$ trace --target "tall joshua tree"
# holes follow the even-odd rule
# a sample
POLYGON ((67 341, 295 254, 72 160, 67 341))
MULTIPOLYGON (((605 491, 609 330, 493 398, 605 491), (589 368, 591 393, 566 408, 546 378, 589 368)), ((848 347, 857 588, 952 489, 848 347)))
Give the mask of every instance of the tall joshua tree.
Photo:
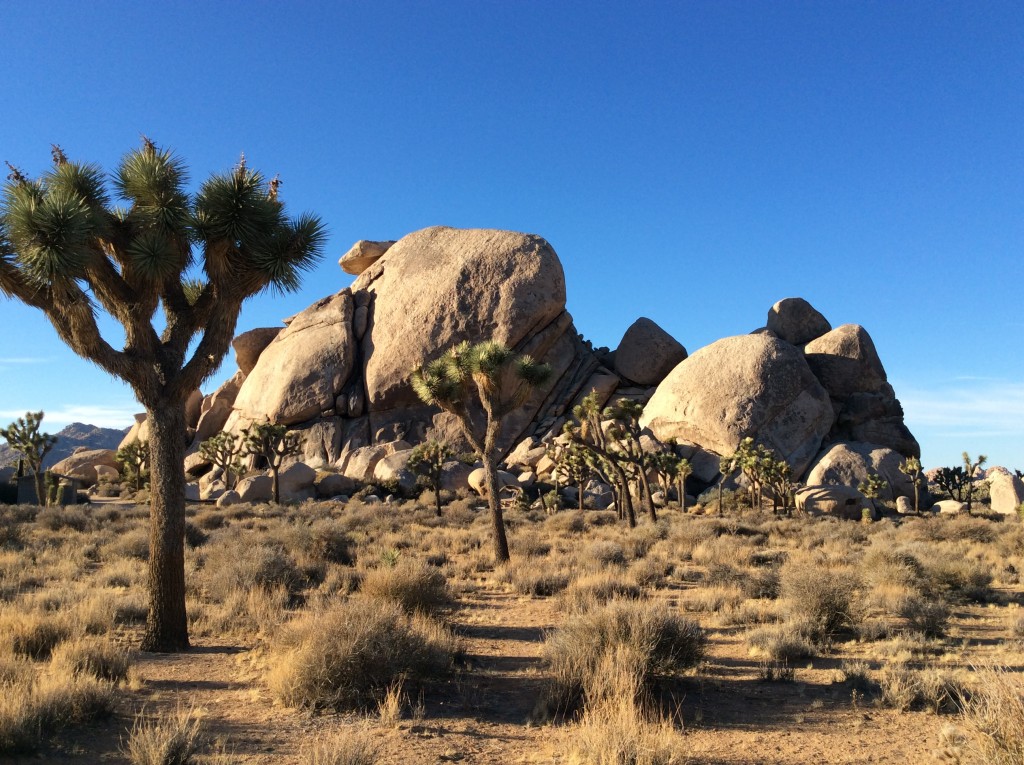
POLYGON ((467 342, 459 343, 438 359, 414 370, 412 377, 413 388, 421 400, 456 415, 471 446, 481 455, 493 527, 493 538, 496 562, 503 563, 510 559, 497 482, 498 436, 504 417, 524 404, 532 390, 546 381, 551 375, 550 367, 537 362, 528 355, 517 356, 509 347, 497 342, 487 341, 472 345, 467 342), (482 410, 482 419, 477 409, 477 402, 482 410))
POLYGON ((181 159, 144 138, 141 147, 126 154, 109 179, 97 165, 69 161, 59 147, 53 147, 53 167, 36 180, 13 168, 0 202, 0 292, 42 310, 60 337, 73 351, 129 384, 147 412, 150 425, 151 506, 148 621, 141 647, 153 651, 177 651, 189 647, 185 606, 184 566, 185 482, 183 471, 186 399, 220 364, 229 346, 243 301, 264 290, 291 291, 298 287, 300 274, 314 263, 322 248, 324 232, 320 219, 308 214, 289 219, 278 197, 278 180, 269 181, 241 161, 231 172, 212 176, 192 195, 186 167, 181 159), (97 312, 108 314, 124 328, 124 346, 119 351, 100 335, 97 312), (111 190, 123 204, 114 205, 111 190))
POLYGON ((40 427, 44 414, 43 410, 38 412, 27 412, 24 418, 19 418, 0 431, 0 435, 6 440, 12 449, 22 454, 33 474, 38 504, 45 504, 44 478, 42 468, 43 461, 58 439, 56 436, 40 432, 40 427))

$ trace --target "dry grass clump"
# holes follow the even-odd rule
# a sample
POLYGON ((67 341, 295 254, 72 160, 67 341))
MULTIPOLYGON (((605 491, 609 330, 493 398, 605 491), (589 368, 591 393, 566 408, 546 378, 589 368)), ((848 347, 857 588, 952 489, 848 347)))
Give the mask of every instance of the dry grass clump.
POLYGON ((779 624, 768 625, 754 629, 747 633, 745 639, 751 654, 775 662, 791 662, 797 659, 814 656, 816 651, 814 642, 808 633, 807 626, 796 622, 790 621, 779 624))
POLYGON ((570 575, 552 565, 541 564, 534 560, 523 559, 513 561, 502 568, 499 576, 502 581, 512 585, 513 589, 520 594, 542 597, 548 597, 559 593, 566 589, 570 581, 570 575))
POLYGON ((32 610, 19 613, 9 609, 0 614, 0 634, 7 634, 11 649, 16 654, 38 660, 48 659, 55 648, 71 636, 71 626, 66 614, 32 610))
POLYGON ((884 667, 878 675, 878 683, 881 693, 879 704, 902 711, 908 711, 912 709, 925 709, 934 713, 959 709, 972 696, 971 691, 956 673, 932 667, 921 669, 914 669, 902 663, 890 663, 884 667))
POLYGON ((394 601, 354 598, 300 616, 284 629, 271 655, 267 681, 273 695, 285 704, 293 707, 355 709, 371 705, 400 678, 415 680, 437 678, 446 672, 456 651, 456 640, 443 626, 422 615, 410 616, 394 601))
POLYGON ((614 571, 605 571, 587 575, 572 581, 559 597, 559 607, 571 613, 580 613, 605 604, 614 599, 640 599, 644 594, 640 587, 629 578, 614 571))
POLYGON ((731 586, 714 586, 694 589, 685 593, 683 604, 687 610, 697 612, 715 613, 725 610, 731 610, 736 608, 748 598, 739 587, 731 586))
POLYGON ((963 734, 953 748, 954 761, 982 763, 989 765, 1024 765, 1024 686, 1019 675, 1003 668, 987 668, 976 671, 976 689, 974 694, 960 703, 960 722, 963 734))
POLYGON ((395 602, 407 613, 417 612, 427 614, 435 613, 451 604, 451 597, 447 582, 442 572, 434 566, 408 558, 402 558, 394 565, 385 565, 365 573, 360 589, 363 594, 370 598, 395 602))
POLYGON ((682 738, 668 719, 652 712, 643 704, 644 688, 635 666, 643 661, 630 646, 619 646, 616 650, 605 655, 594 673, 603 679, 603 691, 589 703, 580 721, 573 729, 569 761, 573 765, 671 765, 685 761, 682 738))
POLYGON ((117 683, 126 680, 131 663, 128 653, 108 638, 92 637, 85 637, 62 643, 53 651, 52 666, 65 669, 72 674, 87 674, 101 680, 117 683))
POLYGON ((932 600, 922 596, 915 595, 904 601, 899 610, 899 616, 905 619, 911 632, 920 633, 929 638, 936 638, 944 636, 946 632, 951 613, 948 604, 942 600, 932 600))
POLYGON ((202 725, 198 712, 192 708, 179 708, 176 713, 147 720, 143 714, 137 716, 127 741, 124 746, 124 752, 133 765, 191 765, 194 761, 194 756, 199 747, 202 725))
POLYGON ((320 735, 302 748, 299 758, 299 765, 375 765, 379 760, 381 749, 379 737, 370 730, 365 728, 356 730, 341 729, 320 735))
POLYGON ((49 667, 40 674, 23 671, 9 683, 4 683, 0 699, 0 755, 30 751, 36 747, 44 734, 49 736, 63 728, 84 724, 109 716, 113 710, 114 694, 112 685, 85 674, 72 674, 53 667, 49 667))
POLYGON ((286 587, 279 586, 271 588, 239 589, 233 590, 221 604, 199 602, 189 603, 188 611, 194 633, 202 635, 270 635, 284 621, 291 596, 286 587))
POLYGON ((667 586, 667 579, 675 569, 675 565, 658 554, 652 554, 641 559, 635 560, 628 569, 629 574, 640 587, 661 588, 667 586))
POLYGON ((310 530, 310 541, 307 551, 310 557, 316 561, 348 566, 354 565, 356 561, 356 545, 353 539, 337 521, 323 520, 313 524, 310 530))
POLYGON ((82 510, 73 506, 52 506, 41 509, 37 514, 35 519, 38 526, 51 531, 60 531, 66 529, 82 532, 88 530, 92 524, 90 517, 82 510))
POLYGON ((246 539, 236 538, 230 541, 222 540, 217 544, 210 544, 203 571, 207 594, 216 601, 226 601, 236 590, 270 589, 281 586, 291 592, 297 592, 307 581, 294 558, 285 551, 281 545, 256 542, 246 539))
POLYGON ((626 555, 623 547, 619 543, 608 540, 594 541, 584 549, 582 557, 584 564, 593 569, 600 569, 612 566, 626 566, 626 555))
POLYGON ((550 633, 545 644, 544 655, 551 672, 551 681, 536 713, 546 719, 567 715, 601 694, 602 676, 597 671, 607 654, 621 647, 628 647, 635 652, 632 667, 639 686, 647 687, 656 677, 676 675, 700 662, 704 655, 707 641, 705 633, 696 622, 674 615, 663 606, 649 603, 617 600, 569 619, 564 626, 550 633))

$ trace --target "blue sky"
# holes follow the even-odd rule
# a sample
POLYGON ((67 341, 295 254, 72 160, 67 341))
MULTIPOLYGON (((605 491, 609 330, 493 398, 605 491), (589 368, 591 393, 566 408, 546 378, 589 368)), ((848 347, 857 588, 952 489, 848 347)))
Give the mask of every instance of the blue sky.
MULTIPOLYGON (((1024 362, 1020 351, 1024 224, 1024 7, 1018 2, 708 2, 193 3, 11 2, 1 8, 0 83, 6 104, 0 126, 0 156, 34 175, 47 168, 50 142, 60 143, 71 157, 111 166, 145 134, 187 159, 196 181, 232 166, 244 150, 250 165, 283 177, 282 195, 292 211, 317 211, 330 229, 328 254, 297 295, 257 298, 243 310, 239 329, 270 325, 351 282, 335 261, 357 239, 390 239, 429 225, 508 228, 541 234, 551 242, 566 267, 569 307, 579 329, 597 345, 614 346, 635 317, 648 315, 692 351, 719 338, 758 328, 776 299, 806 297, 834 324, 862 323, 873 337, 928 466, 956 463, 962 450, 989 454, 989 463, 1024 468, 1024 362)), ((0 300, 0 420, 42 407, 53 430, 72 420, 126 426, 137 406, 127 388, 66 351, 40 313, 0 300)), ((230 358, 209 389, 232 370, 230 358)))

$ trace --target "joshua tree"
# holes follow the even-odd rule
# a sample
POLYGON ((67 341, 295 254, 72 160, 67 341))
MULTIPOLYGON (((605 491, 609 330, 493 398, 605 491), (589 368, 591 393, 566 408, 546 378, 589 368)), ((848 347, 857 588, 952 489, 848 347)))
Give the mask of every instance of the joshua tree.
POLYGON ((227 490, 233 489, 234 480, 243 470, 238 458, 242 451, 243 445, 237 435, 223 431, 203 441, 200 445, 200 453, 213 464, 215 468, 221 468, 227 490))
POLYGON ((136 440, 118 449, 115 458, 121 466, 125 478, 134 483, 134 489, 137 493, 142 487, 142 482, 148 478, 148 472, 147 465, 150 459, 148 442, 136 440))
POLYGON ((441 495, 441 481, 444 463, 453 457, 453 453, 446 443, 435 440, 429 440, 418 445, 413 449, 407 464, 410 470, 419 473, 419 477, 433 492, 435 499, 436 513, 439 518, 442 514, 441 495))
POLYGON ((868 475, 867 481, 859 483, 858 490, 875 505, 875 501, 880 497, 881 491, 887 487, 886 481, 876 474, 873 473, 868 475))
POLYGON ((643 413, 643 405, 634 401, 624 399, 605 411, 605 418, 611 421, 607 434, 612 450, 619 459, 629 464, 637 482, 638 493, 646 506, 652 523, 657 521, 657 515, 647 475, 648 468, 651 467, 652 456, 644 451, 641 441, 642 429, 638 423, 643 413))
POLYGON ((285 458, 299 454, 301 446, 300 437, 295 433, 289 433, 286 426, 263 423, 257 423, 242 431, 242 449, 245 454, 254 456, 267 463, 272 475, 273 485, 273 497, 275 504, 280 504, 279 472, 285 458))
POLYGON ((564 431, 571 441, 581 446, 591 453, 600 464, 615 477, 616 497, 616 505, 621 520, 625 508, 625 517, 631 529, 636 526, 636 517, 630 493, 629 480, 621 463, 621 456, 606 437, 602 425, 602 412, 598 401, 596 392, 592 391, 573 410, 573 414, 579 424, 567 421, 564 431))
POLYGON ((951 468, 947 467, 938 468, 935 474, 935 482, 941 489, 949 494, 953 498, 961 502, 965 502, 967 489, 970 481, 962 466, 956 466, 951 468))
POLYGON ((585 494, 585 488, 594 471, 586 451, 578 444, 570 442, 563 448, 559 448, 556 461, 557 473, 566 477, 567 481, 574 485, 578 488, 578 507, 580 511, 584 510, 585 494))
POLYGON ((914 492, 914 511, 916 514, 919 510, 919 493, 921 484, 923 480, 921 461, 917 458, 912 456, 906 458, 904 462, 899 465, 899 471, 908 476, 912 484, 914 492))
POLYGON ((415 392, 426 404, 435 405, 457 416, 467 441, 480 455, 483 462, 486 489, 492 518, 496 562, 503 563, 510 559, 497 482, 498 436, 502 422, 506 415, 523 405, 532 390, 546 381, 552 373, 549 366, 537 362, 527 355, 518 356, 505 345, 490 340, 473 345, 463 342, 448 350, 443 356, 413 371, 411 380, 415 392), (476 406, 478 402, 482 410, 482 420, 476 406))
POLYGON ((317 260, 324 240, 324 229, 316 216, 287 217, 278 196, 278 180, 269 181, 242 161, 230 172, 210 178, 192 195, 187 170, 181 159, 144 138, 141 147, 126 154, 108 181, 99 166, 69 161, 59 147, 53 148, 53 167, 37 181, 12 168, 0 207, 0 292, 41 310, 69 348, 130 385, 149 416, 152 489, 148 581, 150 609, 142 648, 154 651, 177 651, 189 647, 184 580, 185 481, 183 469, 186 433, 185 406, 188 396, 219 367, 229 345, 244 300, 265 290, 290 291, 298 287, 300 274, 317 260), (106 314, 123 326, 124 346, 119 351, 101 336, 97 312, 106 314))
POLYGON ((967 478, 966 493, 967 514, 971 512, 975 487, 974 479, 977 472, 987 461, 987 456, 980 454, 974 462, 965 450, 962 455, 964 470, 967 478))
POLYGON ((770 457, 765 464, 765 474, 764 479, 772 492, 773 514, 778 514, 778 501, 782 500, 782 509, 785 513, 789 510, 793 492, 792 467, 783 459, 776 460, 770 457))
MULTIPOLYGON (((25 461, 33 474, 38 504, 46 504, 46 498, 42 462, 57 440, 57 436, 41 433, 39 429, 44 415, 43 411, 27 412, 24 418, 19 418, 0 432, 12 449, 22 454, 25 461)), ((2 265, 2 252, 0 252, 0 265, 2 265)), ((0 279, 0 290, 4 284, 0 279)))

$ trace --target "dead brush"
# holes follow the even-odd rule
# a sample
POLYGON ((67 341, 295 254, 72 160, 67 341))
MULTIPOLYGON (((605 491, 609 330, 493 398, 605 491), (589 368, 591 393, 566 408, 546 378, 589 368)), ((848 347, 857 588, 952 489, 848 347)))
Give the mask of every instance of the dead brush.
POLYGON ((614 599, 641 599, 646 593, 631 579, 614 571, 607 571, 586 575, 572 581, 559 596, 558 604, 561 609, 570 613, 581 613, 603 605, 614 599))
POLYGON ((55 648, 71 636, 71 627, 68 617, 61 613, 50 613, 32 610, 18 614, 9 609, 0 614, 0 634, 8 634, 12 651, 16 654, 39 660, 48 659, 55 648))
POLYGON ((299 757, 299 765, 377 765, 382 748, 379 735, 367 727, 358 727, 353 729, 341 728, 326 733, 322 733, 309 742, 303 745, 299 757))
POLYGON ((566 589, 570 581, 569 574, 555 566, 553 562, 540 562, 532 560, 514 560, 501 569, 499 573, 500 580, 511 585, 518 594, 542 597, 548 597, 559 593, 566 589))
POLYGON ((792 619, 800 623, 807 632, 807 636, 816 642, 827 642, 844 629, 854 627, 858 620, 854 607, 854 594, 857 583, 854 571, 848 568, 830 568, 810 558, 792 558, 781 569, 781 594, 792 619))
POLYGON ((959 720, 963 735, 956 745, 957 755, 963 757, 966 761, 984 763, 988 765, 1021 765, 1024 761, 1024 686, 1018 673, 1005 668, 995 667, 975 670, 974 683, 975 692, 959 703, 959 720))
POLYGON ((113 683, 118 683, 127 679, 131 661, 128 653, 108 638, 90 637, 83 637, 60 644, 53 653, 52 665, 75 675, 84 674, 113 683))

